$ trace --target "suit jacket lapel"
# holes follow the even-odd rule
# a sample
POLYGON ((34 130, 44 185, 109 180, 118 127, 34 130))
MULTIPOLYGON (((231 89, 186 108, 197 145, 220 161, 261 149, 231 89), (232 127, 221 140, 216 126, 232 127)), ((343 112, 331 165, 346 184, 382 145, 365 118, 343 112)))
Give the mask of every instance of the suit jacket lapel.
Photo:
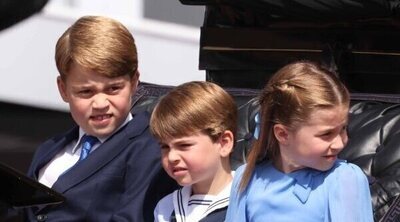
POLYGON ((29 175, 31 176, 36 180, 38 180, 39 170, 41 169, 55 157, 67 144, 71 143, 72 140, 77 139, 77 138, 79 134, 79 127, 75 127, 70 130, 63 136, 61 138, 55 139, 54 138, 54 143, 52 143, 43 148, 44 152, 44 153, 39 156, 40 159, 37 160, 35 164, 32 168, 34 170, 33 175, 29 175))
MULTIPOLYGON (((42 157, 42 158, 38 160, 36 165, 34 168, 33 176, 37 181, 38 179, 39 170, 56 156, 67 144, 71 143, 72 140, 77 139, 77 138, 79 134, 79 127, 76 126, 69 131, 63 136, 61 138, 55 139, 54 138, 54 143, 52 143, 48 145, 44 148, 46 152, 40 156, 42 157)), ((59 205, 57 204, 55 205, 41 205, 32 207, 32 209, 35 213, 35 214, 43 210, 43 209, 47 209, 59 205)))
POLYGON ((69 189, 73 187, 89 177, 106 165, 111 161, 129 145, 129 140, 130 140, 143 132, 143 131, 148 125, 146 118, 144 118, 145 113, 135 115, 131 121, 127 125, 123 127, 106 141, 92 153, 83 161, 77 164, 72 168, 64 175, 60 177, 55 183, 52 188, 61 193, 65 192, 69 189))

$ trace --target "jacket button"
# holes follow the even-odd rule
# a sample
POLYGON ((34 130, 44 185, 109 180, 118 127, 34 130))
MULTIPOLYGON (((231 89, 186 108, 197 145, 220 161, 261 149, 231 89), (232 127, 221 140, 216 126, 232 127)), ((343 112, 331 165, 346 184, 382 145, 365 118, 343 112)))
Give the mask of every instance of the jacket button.
POLYGON ((46 221, 47 217, 46 215, 40 214, 42 215, 37 215, 36 217, 37 221, 42 222, 42 221, 46 221))

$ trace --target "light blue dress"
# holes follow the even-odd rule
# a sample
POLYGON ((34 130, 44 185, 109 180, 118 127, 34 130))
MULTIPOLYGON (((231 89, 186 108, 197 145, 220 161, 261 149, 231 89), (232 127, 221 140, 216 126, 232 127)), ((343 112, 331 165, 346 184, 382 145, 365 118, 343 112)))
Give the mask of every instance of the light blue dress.
POLYGON ((240 222, 244 221, 259 222, 288 222, 292 221, 321 222, 373 222, 372 206, 371 197, 368 182, 366 177, 359 167, 355 165, 338 159, 330 170, 324 172, 307 168, 296 171, 286 174, 279 171, 269 162, 264 163, 257 165, 247 188, 241 194, 238 189, 245 166, 242 166, 237 169, 233 182, 228 210, 226 218, 226 222, 240 222))

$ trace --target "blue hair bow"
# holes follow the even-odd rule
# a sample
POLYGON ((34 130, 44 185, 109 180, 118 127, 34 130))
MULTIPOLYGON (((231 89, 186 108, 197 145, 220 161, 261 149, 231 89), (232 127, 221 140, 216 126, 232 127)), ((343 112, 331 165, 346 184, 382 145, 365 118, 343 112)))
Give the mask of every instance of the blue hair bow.
POLYGON ((261 114, 257 113, 254 118, 255 118, 255 127, 253 135, 254 138, 257 139, 259 138, 260 130, 260 115, 261 114))

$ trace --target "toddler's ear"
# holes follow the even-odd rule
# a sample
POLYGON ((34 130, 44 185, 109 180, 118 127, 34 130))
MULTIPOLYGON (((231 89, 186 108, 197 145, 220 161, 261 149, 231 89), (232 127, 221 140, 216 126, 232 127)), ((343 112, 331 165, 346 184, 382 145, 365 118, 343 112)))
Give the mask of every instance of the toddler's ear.
POLYGON ((287 127, 281 124, 275 124, 273 127, 273 129, 275 137, 279 143, 283 145, 287 145, 289 141, 288 142, 289 132, 287 128, 287 127))
POLYGON ((229 130, 225 130, 221 135, 219 139, 220 146, 220 155, 223 157, 229 157, 230 153, 232 152, 234 141, 234 137, 233 133, 229 130))

